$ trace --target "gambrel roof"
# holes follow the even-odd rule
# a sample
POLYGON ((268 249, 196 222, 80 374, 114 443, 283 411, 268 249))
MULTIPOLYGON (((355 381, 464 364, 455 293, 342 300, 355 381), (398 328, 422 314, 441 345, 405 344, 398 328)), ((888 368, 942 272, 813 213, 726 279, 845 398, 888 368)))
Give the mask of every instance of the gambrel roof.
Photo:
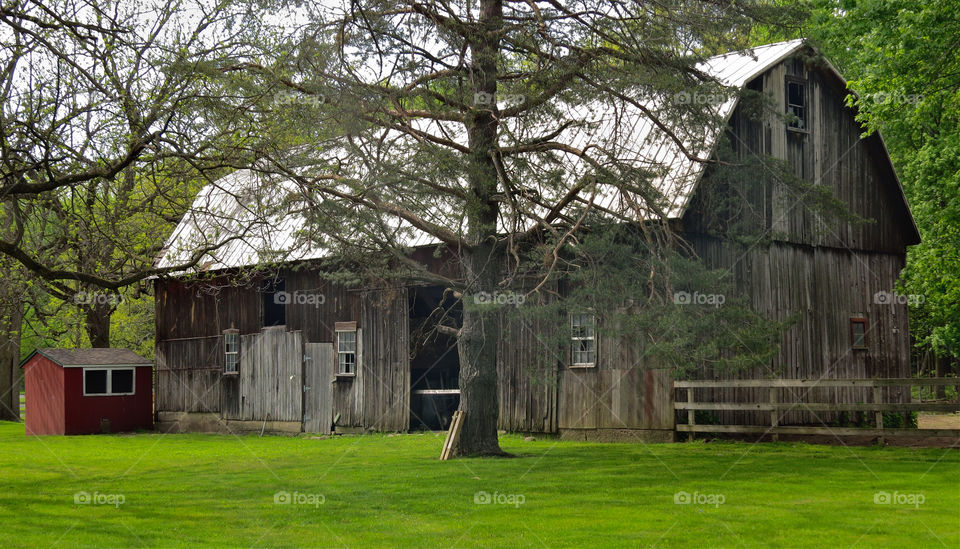
MULTIPOLYGON (((739 94, 732 93, 713 103, 716 123, 670 129, 683 144, 683 148, 636 106, 626 102, 618 105, 615 113, 606 105, 595 103, 572 109, 567 118, 584 122, 564 130, 554 140, 579 148, 595 143, 636 165, 656 169, 651 185, 664 197, 658 211, 637 211, 637 200, 616 186, 598 190, 593 202, 604 210, 633 216, 678 218, 683 215, 707 166, 697 158, 710 158, 739 100, 739 94)), ((264 216, 248 197, 247 189, 257 186, 262 176, 250 170, 239 170, 201 189, 189 211, 169 238, 156 266, 163 268, 181 264, 200 246, 227 242, 205 256, 194 270, 216 270, 271 263, 316 259, 325 255, 325 250, 298 235, 305 225, 304 219, 296 214, 264 216)), ((797 52, 804 46, 804 40, 793 40, 709 58, 697 68, 731 89, 742 89, 748 82, 797 52)), ((397 241, 410 248, 438 243, 433 236, 401 224, 395 228, 397 241)), ((562 165, 567 179, 576 180, 592 168, 578 158, 571 158, 562 165)), ((431 220, 442 226, 456 226, 456 214, 436 203, 431 220)), ((646 101, 642 106, 655 113, 667 102, 679 99, 675 96, 646 101)), ((274 184, 274 193, 283 189, 296 193, 296 185, 274 184)), ((504 233, 515 228, 502 223, 504 233)))

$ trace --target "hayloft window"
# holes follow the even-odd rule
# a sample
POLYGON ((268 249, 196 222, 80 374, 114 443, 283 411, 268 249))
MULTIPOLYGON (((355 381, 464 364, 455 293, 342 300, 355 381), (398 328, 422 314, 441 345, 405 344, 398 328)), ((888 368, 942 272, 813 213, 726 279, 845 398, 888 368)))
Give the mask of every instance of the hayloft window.
POLYGON ((355 322, 339 322, 335 324, 336 342, 336 348, 338 364, 337 375, 342 376, 351 376, 356 375, 357 365, 357 330, 355 322))
POLYGON ((867 318, 855 317, 850 319, 850 331, 851 345, 853 349, 867 349, 867 344, 866 334, 867 330, 867 318))
POLYGON ((286 307, 290 300, 290 297, 285 290, 285 280, 282 278, 276 278, 265 282, 263 289, 263 324, 265 327, 276 326, 281 326, 286 324, 286 307))
POLYGON ((587 314, 573 314, 571 317, 571 367, 590 367, 595 366, 596 358, 595 316, 587 314))
POLYGON ((83 368, 83 396, 133 395, 135 391, 135 370, 131 368, 117 368, 105 369, 83 368))
POLYGON ((800 130, 808 130, 807 117, 807 107, 806 86, 803 82, 790 81, 786 81, 787 95, 786 102, 788 118, 787 124, 789 128, 800 130))
POLYGON ((239 370, 239 331, 235 329, 224 330, 223 336, 224 346, 224 373, 231 374, 236 374, 239 370))

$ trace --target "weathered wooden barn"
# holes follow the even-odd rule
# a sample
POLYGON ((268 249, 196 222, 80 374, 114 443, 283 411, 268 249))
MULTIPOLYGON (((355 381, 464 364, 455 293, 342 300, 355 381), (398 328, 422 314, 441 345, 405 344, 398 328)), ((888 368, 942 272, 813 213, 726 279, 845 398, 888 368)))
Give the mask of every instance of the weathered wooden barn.
MULTIPOLYGON (((724 135, 738 156, 768 155, 787 161, 798 177, 832 191, 855 215, 873 222, 830 221, 799 207, 791 190, 774 184, 733 190, 753 221, 768 237, 761 245, 743 246, 714 236, 710 207, 704 197, 712 175, 704 166, 672 151, 670 142, 650 144, 651 124, 637 123, 635 138, 650 157, 666 161, 669 169, 660 184, 676 198, 670 215, 707 266, 728 269, 757 312, 773 320, 797 316, 769 370, 741 373, 746 376, 801 378, 907 377, 909 373, 909 333, 905 303, 875 297, 892 290, 905 263, 906 248, 920 238, 885 147, 878 134, 863 138, 853 110, 845 106, 846 82, 802 41, 790 41, 710 59, 705 69, 730 86, 767 94, 786 116, 749 117, 736 98, 723 99, 718 106, 728 126, 706 134, 704 149, 712 152, 724 135)), ((315 269, 316 250, 297 249, 288 223, 265 235, 248 235, 212 254, 201 266, 206 275, 156 280, 156 407, 161 425, 182 429, 258 429, 318 432, 362 430, 400 431, 445 427, 457 404, 458 358, 452 339, 441 334, 423 341, 424 321, 443 296, 441 287, 415 286, 384 289, 350 289, 322 281, 315 269), (236 280, 240 268, 256 265, 260 257, 249 241, 255 237, 271 242, 272 250, 285 252, 279 273, 236 280)), ((498 344, 501 428, 512 431, 554 433, 573 438, 671 438, 674 421, 670 373, 638 360, 622 342, 598 338, 575 317, 567 326, 536 326, 508 323, 498 344), (546 349, 539 335, 550 330, 569 330, 570 349, 546 349)), ((236 234, 243 223, 242 207, 229 206, 216 227, 197 213, 188 214, 170 239, 160 265, 172 265, 193 246, 198 233, 236 234)), ((208 211, 239 195, 250 172, 240 171, 201 191, 193 212, 208 211)), ((836 401, 865 401, 865 396, 851 391, 826 395, 836 401)), ((804 421, 804 415, 792 411, 782 422, 804 421)), ((750 412, 733 412, 739 421, 750 421, 750 412)), ((431 255, 425 248, 418 257, 429 263, 431 255)))

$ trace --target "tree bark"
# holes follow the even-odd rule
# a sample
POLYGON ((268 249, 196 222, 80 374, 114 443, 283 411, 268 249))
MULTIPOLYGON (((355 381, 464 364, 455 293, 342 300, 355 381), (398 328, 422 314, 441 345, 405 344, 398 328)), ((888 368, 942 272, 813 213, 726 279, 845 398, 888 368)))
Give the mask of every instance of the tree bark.
MULTIPOLYGON (((498 203, 496 199, 498 188, 498 175, 493 159, 497 144, 497 122, 495 98, 498 78, 499 32, 503 25, 501 0, 481 0, 477 26, 470 41, 471 55, 471 75, 476 91, 490 100, 475 104, 467 126, 469 148, 467 178, 473 203, 468 205, 468 240, 472 249, 463 253, 465 277, 468 290, 463 297, 469 301, 476 292, 492 292, 496 289, 502 263, 502 252, 497 243, 498 203)), ((497 312, 487 307, 477 307, 468 302, 464 305, 463 322, 458 339, 458 352, 460 359, 460 409, 464 414, 463 425, 454 455, 505 455, 499 446, 497 433, 498 413, 497 341, 500 335, 500 326, 497 312)))
POLYGON ((464 414, 464 419, 454 456, 482 455, 486 456, 505 455, 499 444, 497 430, 499 415, 497 361, 497 341, 500 329, 499 317, 496 313, 482 312, 465 307, 461 332, 458 342, 458 350, 460 361, 459 383, 460 387, 460 409, 464 414))
POLYGON ((20 417, 20 371, 18 367, 20 356, 20 336, 23 306, 23 292, 14 268, 10 268, 11 259, 3 258, 0 262, 4 267, 4 272, 8 274, 0 280, 0 420, 19 421, 20 417))
POLYGON ((113 307, 107 303, 95 303, 83 309, 85 320, 85 327, 92 348, 106 348, 110 347, 110 323, 113 307))

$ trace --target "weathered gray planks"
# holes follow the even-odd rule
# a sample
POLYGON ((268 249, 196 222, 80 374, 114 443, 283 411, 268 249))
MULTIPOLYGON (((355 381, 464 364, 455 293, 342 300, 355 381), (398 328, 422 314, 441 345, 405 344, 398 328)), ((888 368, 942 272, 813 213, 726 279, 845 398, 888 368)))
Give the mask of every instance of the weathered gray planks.
POLYGON ((264 329, 262 333, 241 336, 241 365, 239 375, 240 417, 229 419, 287 421, 302 421, 302 376, 303 346, 300 332, 287 332, 281 327, 264 329))
POLYGON ((304 356, 303 377, 304 381, 303 394, 303 431, 330 434, 333 417, 333 386, 335 366, 335 357, 332 343, 306 343, 304 356))
POLYGON ((409 319, 407 291, 404 287, 363 293, 360 323, 362 331, 358 338, 364 343, 359 370, 361 370, 363 427, 379 431, 405 431, 409 428, 410 404, 409 319))

